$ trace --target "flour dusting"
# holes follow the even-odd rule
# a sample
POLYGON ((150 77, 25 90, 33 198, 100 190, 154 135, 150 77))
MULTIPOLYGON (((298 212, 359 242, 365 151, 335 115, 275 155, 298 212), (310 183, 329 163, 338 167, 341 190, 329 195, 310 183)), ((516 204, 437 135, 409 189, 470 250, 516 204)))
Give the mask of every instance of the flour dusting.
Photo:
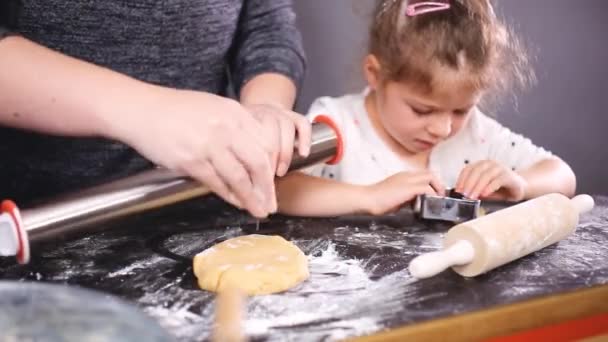
MULTIPOLYGON (((404 273, 396 273, 379 280, 370 279, 360 260, 342 258, 333 243, 327 243, 312 249, 309 253, 310 278, 295 288, 284 293, 252 297, 248 300, 245 327, 248 336, 264 338, 270 341, 279 341, 292 339, 301 334, 303 329, 309 329, 305 335, 312 340, 322 339, 331 341, 373 333, 383 329, 382 318, 375 310, 381 301, 378 293, 386 292, 404 281, 408 276, 404 273)), ((186 340, 188 336, 200 336, 205 339, 211 333, 214 305, 204 305, 201 312, 196 312, 194 304, 201 301, 213 301, 213 295, 202 291, 190 291, 189 295, 177 302, 170 305, 157 305, 145 306, 144 310, 176 335, 178 339, 186 340)), ((147 295, 146 303, 162 302, 163 293, 158 293, 154 296, 147 295)), ((293 241, 297 244, 305 242, 293 241)))

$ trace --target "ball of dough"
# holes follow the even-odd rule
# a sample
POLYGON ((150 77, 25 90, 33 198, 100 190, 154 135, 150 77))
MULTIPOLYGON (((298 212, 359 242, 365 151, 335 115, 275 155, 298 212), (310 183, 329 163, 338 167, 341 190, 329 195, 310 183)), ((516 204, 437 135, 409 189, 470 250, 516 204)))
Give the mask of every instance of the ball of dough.
POLYGON ((195 256, 193 264, 194 272, 201 289, 218 292, 228 288, 237 288, 250 295, 258 295, 275 293, 287 290, 307 279, 309 275, 307 258, 298 247, 279 236, 249 235, 229 239, 209 248, 195 256))

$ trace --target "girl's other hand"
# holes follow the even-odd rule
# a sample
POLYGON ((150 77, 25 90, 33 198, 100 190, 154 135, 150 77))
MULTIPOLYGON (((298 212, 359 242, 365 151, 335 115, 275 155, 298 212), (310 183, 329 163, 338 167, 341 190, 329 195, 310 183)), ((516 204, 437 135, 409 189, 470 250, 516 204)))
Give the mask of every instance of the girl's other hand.
POLYGON ((520 201, 525 198, 526 188, 526 180, 514 171, 492 160, 483 160, 470 165, 464 168, 460 174, 455 190, 472 199, 482 198, 512 201, 520 201))
POLYGON ((439 195, 443 196, 445 193, 445 188, 439 180, 430 172, 426 171, 421 172, 401 172, 389 177, 378 183, 366 187, 365 199, 368 203, 367 208, 368 213, 374 215, 381 215, 396 211, 405 204, 413 200, 420 194, 439 195))

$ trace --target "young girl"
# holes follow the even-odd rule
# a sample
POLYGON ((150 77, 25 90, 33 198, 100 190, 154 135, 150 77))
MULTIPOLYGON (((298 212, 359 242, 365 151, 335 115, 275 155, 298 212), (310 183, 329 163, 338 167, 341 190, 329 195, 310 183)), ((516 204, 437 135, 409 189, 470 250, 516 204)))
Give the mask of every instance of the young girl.
POLYGON ((308 216, 329 216, 356 213, 380 215, 397 209, 420 194, 443 194, 447 188, 453 188, 471 199, 484 198, 518 201, 553 192, 574 195, 575 177, 569 166, 559 158, 520 135, 513 133, 480 111, 477 105, 489 90, 503 86, 513 79, 523 79, 525 60, 517 44, 494 14, 489 0, 451 0, 443 2, 389 0, 378 2, 371 30, 369 52, 364 61, 364 72, 368 86, 362 93, 348 95, 338 98, 323 97, 314 102, 308 115, 312 119, 321 113, 330 116, 342 131, 344 142, 344 155, 340 165, 320 165, 307 172, 290 175, 278 184, 279 211, 286 214, 308 216))

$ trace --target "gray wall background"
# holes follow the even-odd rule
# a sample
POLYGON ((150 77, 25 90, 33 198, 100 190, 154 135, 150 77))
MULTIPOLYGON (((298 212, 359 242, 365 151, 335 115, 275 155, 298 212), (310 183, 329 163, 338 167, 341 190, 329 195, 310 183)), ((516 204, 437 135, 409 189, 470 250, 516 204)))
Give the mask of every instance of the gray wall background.
MULTIPOLYGON (((608 163, 608 138, 606 134, 608 127, 608 0, 501 0, 495 1, 498 13, 507 20, 523 40, 531 46, 530 53, 536 58, 533 65, 538 79, 537 85, 518 97, 517 104, 508 102, 495 109, 500 122, 516 131, 529 137, 536 143, 549 149, 564 159, 573 167, 578 179, 578 192, 608 195, 608 181, 605 176, 608 163)), ((309 60, 308 74, 297 107, 300 112, 305 112, 316 97, 327 95, 335 96, 362 89, 360 64, 365 52, 369 14, 373 6, 374 0, 296 0, 295 5, 309 60)))

